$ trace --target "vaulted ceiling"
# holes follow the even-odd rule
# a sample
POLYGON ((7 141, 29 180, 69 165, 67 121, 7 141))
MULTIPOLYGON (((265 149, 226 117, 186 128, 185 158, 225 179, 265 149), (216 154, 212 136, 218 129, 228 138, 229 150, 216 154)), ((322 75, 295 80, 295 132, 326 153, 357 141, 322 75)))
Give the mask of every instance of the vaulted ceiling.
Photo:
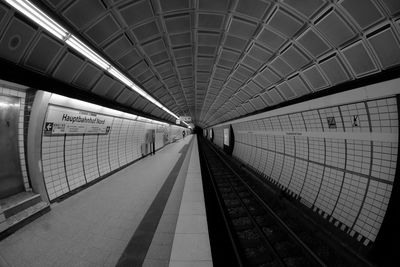
MULTIPOLYGON (((249 0, 77 0, 37 0, 36 4, 50 16, 80 38, 175 114, 193 117, 196 124, 204 127, 241 116, 310 94, 371 75, 383 72, 400 64, 400 0, 281 0, 277 1, 249 0)), ((22 16, 5 4, 0 3, 0 57, 29 69, 57 79, 126 107, 136 109, 173 122, 174 118, 123 85, 22 16)))

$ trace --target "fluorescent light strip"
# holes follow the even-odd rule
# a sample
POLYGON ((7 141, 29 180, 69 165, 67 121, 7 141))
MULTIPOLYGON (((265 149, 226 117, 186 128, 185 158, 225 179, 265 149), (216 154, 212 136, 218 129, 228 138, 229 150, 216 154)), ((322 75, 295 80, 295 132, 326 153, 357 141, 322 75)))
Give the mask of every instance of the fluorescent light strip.
POLYGON ((6 0, 6 2, 35 22, 44 28, 54 36, 62 40, 67 36, 68 32, 64 28, 59 25, 34 5, 28 1, 20 0, 6 0))
POLYGON ((125 76, 116 69, 114 67, 110 67, 108 70, 108 71, 111 75, 115 77, 119 80, 124 84, 129 87, 133 86, 132 85, 132 81, 131 81, 125 76))
MULTIPOLYGON (((62 27, 29 1, 25 0, 4 0, 10 5, 46 30, 57 38, 63 41, 82 55, 100 67, 105 70, 124 84, 163 110, 177 119, 179 119, 179 117, 168 109, 138 86, 114 67, 107 61, 100 56, 81 41, 62 27)), ((182 121, 182 122, 188 126, 188 124, 182 121)))
POLYGON ((111 65, 105 60, 88 47, 82 42, 77 38, 75 36, 71 35, 71 36, 67 37, 66 41, 65 41, 69 46, 73 48, 78 52, 89 59, 101 68, 106 70, 110 68, 111 65))

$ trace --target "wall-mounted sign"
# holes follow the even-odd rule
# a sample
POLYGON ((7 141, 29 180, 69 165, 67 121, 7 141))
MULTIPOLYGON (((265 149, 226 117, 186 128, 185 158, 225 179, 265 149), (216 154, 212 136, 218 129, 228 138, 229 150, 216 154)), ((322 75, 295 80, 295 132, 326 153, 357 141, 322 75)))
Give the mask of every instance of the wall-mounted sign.
POLYGON ((180 116, 180 120, 186 122, 191 122, 192 120, 193 119, 189 116, 180 116))
POLYGON ((67 134, 106 134, 110 131, 113 118, 108 116, 101 115, 94 113, 72 109, 49 105, 51 106, 48 107, 46 121, 44 127, 44 133, 48 135, 67 134))
POLYGON ((360 123, 359 116, 357 115, 353 115, 353 119, 352 124, 353 127, 360 127, 360 123))
POLYGON ((330 128, 335 129, 337 128, 335 118, 333 117, 327 117, 327 121, 329 129, 330 128))

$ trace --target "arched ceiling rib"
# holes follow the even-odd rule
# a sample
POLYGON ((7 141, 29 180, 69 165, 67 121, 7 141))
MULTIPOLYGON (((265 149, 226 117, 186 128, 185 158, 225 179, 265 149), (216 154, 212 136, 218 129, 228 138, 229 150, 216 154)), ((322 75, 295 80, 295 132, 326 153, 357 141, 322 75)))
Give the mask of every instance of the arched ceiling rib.
MULTIPOLYGON (((192 116, 198 125, 207 126, 250 113, 338 85, 384 71, 400 64, 400 0, 342 0, 338 1, 310 0, 284 0, 274 1, 252 0, 80 0, 41 0, 36 2, 52 17, 69 28, 174 113, 192 116)), ((142 110, 150 114, 172 120, 173 118, 121 84, 26 20, 13 12, 7 5, 0 4, 0 57, 53 77, 126 106, 142 110), (17 48, 9 48, 14 35, 21 36, 17 48)))

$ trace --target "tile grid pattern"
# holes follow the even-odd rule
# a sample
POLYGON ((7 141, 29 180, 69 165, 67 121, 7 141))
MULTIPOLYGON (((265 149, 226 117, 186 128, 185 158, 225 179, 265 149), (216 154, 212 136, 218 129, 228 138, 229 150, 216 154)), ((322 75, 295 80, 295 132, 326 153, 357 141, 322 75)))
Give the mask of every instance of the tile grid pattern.
POLYGON ((24 135, 24 127, 28 122, 24 120, 28 119, 30 118, 25 118, 26 92, 22 91, 16 90, 10 88, 4 87, 0 84, 0 95, 16 97, 20 98, 20 106, 18 126, 18 143, 20 163, 22 175, 23 177, 25 190, 30 190, 30 187, 25 158, 24 135))
MULTIPOLYGON (((191 115, 197 124, 203 127, 232 119, 277 104, 354 80, 385 71, 400 64, 400 10, 396 0, 364 0, 362 10, 356 1, 350 0, 332 1, 324 0, 302 1, 285 0, 279 1, 250 0, 154 1, 131 1, 39 0, 56 21, 63 21, 64 27, 70 28, 82 39, 168 108, 180 115, 191 115)), ((26 68, 51 76, 66 83, 76 85, 86 91, 90 91, 126 107, 145 108, 149 113, 173 121, 173 118, 121 84, 112 80, 107 74, 74 54, 39 27, 34 27, 7 5, 1 4, 0 9, 2 19, 0 26, 0 57, 26 68), (9 45, 16 33, 23 36, 23 43, 17 50, 9 45)))
MULTIPOLYGON (((109 134, 103 135, 82 135, 48 136, 43 134, 42 139, 42 162, 44 179, 49 199, 53 200, 61 196, 94 180, 98 179, 112 171, 142 157, 141 145, 146 142, 145 138, 146 130, 156 127, 157 125, 150 123, 115 117, 109 134)), ((166 128, 170 136, 180 133, 180 127, 172 126, 166 128)), ((158 149, 164 145, 163 139, 158 140, 158 149)))
MULTIPOLYGON (((4 258, 5 264, 0 260, 0 266, 31 267, 55 266, 60 267, 115 267, 121 254, 165 180, 167 175, 175 165, 179 152, 189 139, 185 138, 184 142, 180 141, 168 146, 156 153, 155 157, 147 157, 113 174, 109 178, 105 179, 82 192, 71 197, 61 202, 52 204, 52 211, 40 217, 0 242, 0 257, 4 258)), ((172 233, 165 238, 166 230, 172 229, 169 233, 175 231, 175 222, 170 229, 172 214, 168 214, 164 221, 159 243, 170 240, 169 247, 172 242, 172 233)), ((173 202, 173 207, 181 202, 173 202)))
MULTIPOLYGON (((245 162, 269 180, 299 199, 303 203, 340 228, 366 245, 374 241, 377 235, 384 217, 391 193, 396 170, 398 145, 397 138, 389 141, 355 140, 340 138, 322 138, 284 135, 284 131, 323 132, 350 132, 391 133, 398 134, 398 118, 396 98, 392 97, 343 105, 315 110, 307 110, 294 114, 289 114, 233 124, 235 135, 234 156, 245 162), (336 125, 329 126, 328 117, 334 117, 336 125), (256 134, 250 131, 269 131, 263 134, 256 134), (279 133, 269 134, 270 131, 283 131, 279 133), (293 123, 291 129, 287 116, 293 123)), ((216 144, 221 147, 223 128, 214 128, 216 144)))

